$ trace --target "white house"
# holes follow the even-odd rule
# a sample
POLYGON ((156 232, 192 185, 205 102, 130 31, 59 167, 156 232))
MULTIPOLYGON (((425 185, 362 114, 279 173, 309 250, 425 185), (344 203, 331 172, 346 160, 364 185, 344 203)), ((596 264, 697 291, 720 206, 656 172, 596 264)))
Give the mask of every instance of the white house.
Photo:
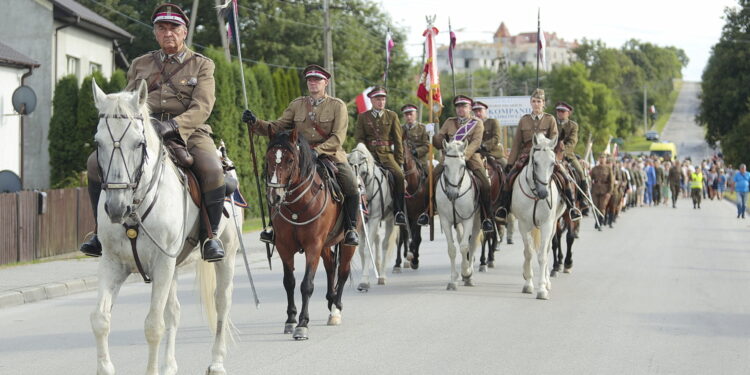
POLYGON ((21 172, 21 135, 22 117, 13 110, 12 99, 13 93, 19 86, 23 85, 26 78, 33 73, 33 69, 40 66, 37 62, 6 45, 0 42, 0 156, 0 170, 9 170, 20 176, 21 172))
MULTIPOLYGON (((50 174, 48 146, 48 134, 54 86, 61 77, 71 74, 78 76, 79 83, 94 70, 99 70, 107 79, 115 68, 116 41, 132 41, 132 35, 90 9, 72 0, 0 0, 0 35, 2 42, 39 63, 39 68, 35 69, 33 75, 27 78, 25 83, 37 93, 37 111, 25 118, 23 144, 23 188, 48 188, 50 174)), ((6 158, 6 149, 0 149, 2 159, 6 158)))

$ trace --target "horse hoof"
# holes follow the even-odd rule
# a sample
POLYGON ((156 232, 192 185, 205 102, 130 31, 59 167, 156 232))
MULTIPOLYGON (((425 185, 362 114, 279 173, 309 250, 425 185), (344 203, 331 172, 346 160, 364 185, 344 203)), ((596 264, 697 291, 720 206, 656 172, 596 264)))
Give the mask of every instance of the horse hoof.
POLYGON ((385 285, 385 277, 379 277, 378 280, 378 285, 385 285))
POLYGON ((559 265, 557 266, 556 267, 555 265, 554 270, 558 272, 562 271, 562 267, 559 265))
POLYGON ((360 292, 368 292, 370 287, 370 284, 368 283, 361 283, 357 286, 357 290, 360 292))
POLYGON ((206 375, 226 375, 226 371, 222 364, 211 364, 213 365, 209 366, 206 372, 206 375))
POLYGON ((494 261, 488 261, 487 264, 488 268, 495 268, 495 266, 494 261))
POLYGON ((547 300, 549 299, 549 295, 548 291, 544 290, 540 290, 537 294, 537 296, 536 298, 540 300, 547 300))
POLYGON ((508 245, 511 245, 515 242, 510 238, 508 238, 506 242, 507 242, 508 245))
POLYGON ((402 272, 402 268, 399 266, 394 266, 393 269, 392 273, 397 274, 403 273, 402 272))
POLYGON ((408 269, 412 268, 411 262, 409 260, 405 260, 403 264, 403 268, 408 269))
MULTIPOLYGON (((161 374, 168 375, 174 375, 178 373, 178 368, 176 364, 177 363, 173 363, 168 365, 164 365, 161 370, 161 374)), ((215 372, 211 372, 211 368, 214 366, 209 366, 208 373, 212 375, 215 374, 222 374, 215 372)))
POLYGON ((340 312, 338 313, 333 313, 329 315, 329 318, 327 322, 327 325, 332 326, 337 326, 341 324, 342 317, 341 316, 340 312))
POLYGON ((479 268, 479 272, 486 272, 487 268, 487 266, 485 265, 480 265, 479 268))
POLYGON ((565 267, 563 271, 563 273, 567 273, 568 274, 572 273, 572 266, 570 267, 565 267))
POLYGON ((553 269, 550 274, 550 277, 556 277, 557 275, 557 271, 554 269, 553 269))
POLYGON ((464 286, 472 287, 476 285, 475 284, 474 281, 470 278, 464 280, 464 286))
POLYGON ((532 294, 533 292, 533 286, 531 285, 524 285, 523 290, 522 288, 522 293, 528 294, 532 294))
POLYGON ((97 374, 112 375, 116 374, 115 373, 115 369, 113 363, 109 361, 101 363, 100 364, 99 362, 97 374))
POLYGON ((419 263, 416 259, 412 261, 410 265, 413 270, 417 270, 419 267, 419 263))
POLYGON ((447 290, 452 291, 453 291, 457 290, 457 286, 455 282, 449 282, 447 286, 447 290))
POLYGON ((294 323, 286 323, 284 329, 284 334, 292 334, 294 330, 294 323))
POLYGON ((308 328, 306 327, 297 327, 294 329, 293 338, 298 341, 305 340, 309 339, 308 338, 308 328))
POLYGON ((413 253, 412 252, 408 252, 406 258, 407 261, 411 261, 414 257, 413 253))

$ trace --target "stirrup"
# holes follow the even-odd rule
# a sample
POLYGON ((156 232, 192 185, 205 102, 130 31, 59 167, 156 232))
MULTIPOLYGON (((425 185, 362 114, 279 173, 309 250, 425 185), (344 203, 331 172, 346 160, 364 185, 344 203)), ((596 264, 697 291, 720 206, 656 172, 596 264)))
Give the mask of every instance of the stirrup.
POLYGON ((401 226, 405 226, 407 225, 405 216, 403 212, 402 211, 398 211, 395 215, 395 224, 401 226))
POLYGON ((506 225, 508 212, 506 208, 504 207, 499 207, 495 212, 495 217, 496 221, 503 225, 506 225))
POLYGON ((353 229, 350 229, 345 232, 344 239, 344 245, 353 246, 358 246, 359 244, 359 240, 358 236, 357 231, 353 229))
POLYGON ((275 238, 275 234, 273 228, 271 227, 266 227, 260 234, 260 240, 265 243, 272 244, 273 244, 275 238))
POLYGON ((486 233, 493 233, 494 231, 494 226, 491 220, 489 219, 484 219, 482 222, 482 230, 486 233))
POLYGON ((429 218, 427 214, 425 213, 421 213, 417 220, 417 224, 421 226, 425 226, 429 225, 429 218))
POLYGON ((580 221, 582 216, 581 211, 576 207, 574 206, 570 208, 570 216, 572 221, 580 221))
POLYGON ((215 262, 223 260, 225 253, 223 249, 223 245, 222 241, 217 237, 219 236, 215 236, 211 239, 205 240, 201 248, 201 254, 204 261, 211 262, 215 262), (218 246, 218 249, 211 249, 213 250, 211 254, 207 254, 207 248, 212 242, 216 242, 216 246, 218 246))

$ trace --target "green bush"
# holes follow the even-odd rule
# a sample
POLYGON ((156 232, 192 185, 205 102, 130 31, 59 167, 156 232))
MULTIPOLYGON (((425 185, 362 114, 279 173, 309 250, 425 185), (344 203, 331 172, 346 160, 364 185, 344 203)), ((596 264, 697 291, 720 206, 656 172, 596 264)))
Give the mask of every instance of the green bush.
POLYGON ((76 121, 78 97, 78 91, 77 78, 72 74, 61 79, 55 87, 55 94, 53 100, 53 114, 50 121, 48 137, 49 141, 50 169, 50 178, 52 187, 63 187, 71 184, 70 178, 75 176, 80 167, 78 163, 80 150, 77 150, 76 131, 70 131, 76 129, 76 121))

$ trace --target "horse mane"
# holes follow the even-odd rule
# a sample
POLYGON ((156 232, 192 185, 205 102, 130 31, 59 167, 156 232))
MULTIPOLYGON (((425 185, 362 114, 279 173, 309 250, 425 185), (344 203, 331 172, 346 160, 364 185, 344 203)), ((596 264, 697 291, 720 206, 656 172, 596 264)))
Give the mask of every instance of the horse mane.
POLYGON ((374 163, 374 158, 368 149, 367 149, 366 145, 362 143, 358 143, 352 151, 358 151, 362 153, 364 155, 368 162, 368 164, 370 164, 374 163))
POLYGON ((134 110, 131 105, 132 104, 133 96, 139 94, 136 92, 123 91, 118 93, 107 94, 106 99, 101 105, 101 113, 111 115, 125 116, 129 119, 133 119, 137 117, 141 117, 146 120, 149 117, 150 111, 147 104, 141 108, 134 110))
POLYGON ((312 154, 312 149, 307 141, 301 133, 297 132, 297 145, 292 144, 291 139, 292 131, 282 131, 284 132, 277 133, 270 141, 267 148, 269 150, 277 147, 286 149, 293 153, 296 147, 299 151, 299 162, 300 175, 307 176, 314 172, 315 165, 315 161, 312 154))

